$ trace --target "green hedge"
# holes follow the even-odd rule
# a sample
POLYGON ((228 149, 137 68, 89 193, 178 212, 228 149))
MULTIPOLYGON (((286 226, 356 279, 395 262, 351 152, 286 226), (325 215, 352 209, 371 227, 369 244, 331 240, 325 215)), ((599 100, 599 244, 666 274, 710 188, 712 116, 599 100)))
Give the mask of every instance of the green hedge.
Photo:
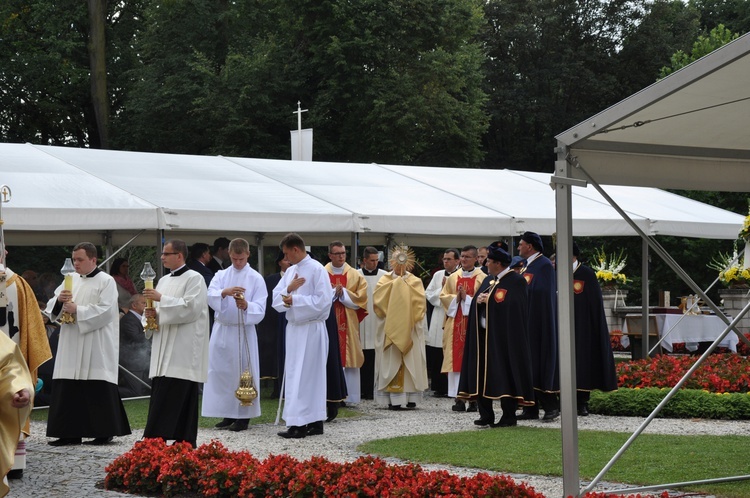
MULTIPOLYGON (((741 420, 750 419, 750 393, 732 393, 716 394, 701 390, 683 389, 678 392, 664 407, 657 416, 665 418, 700 418, 734 420, 741 420)), ((666 388, 644 388, 638 389, 622 388, 618 390, 608 393, 597 391, 592 392, 589 407, 590 413, 605 415, 645 417, 649 415, 671 390, 666 388)))

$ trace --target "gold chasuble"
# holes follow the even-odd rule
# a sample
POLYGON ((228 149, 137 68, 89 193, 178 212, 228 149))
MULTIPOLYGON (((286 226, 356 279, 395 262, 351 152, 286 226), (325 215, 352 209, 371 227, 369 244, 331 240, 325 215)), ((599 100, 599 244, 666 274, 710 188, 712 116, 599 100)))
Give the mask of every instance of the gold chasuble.
POLYGON ((331 262, 324 267, 329 273, 331 284, 334 289, 339 283, 346 289, 350 299, 359 309, 346 308, 340 300, 334 300, 333 305, 337 323, 342 366, 346 368, 361 368, 364 363, 364 358, 359 333, 359 323, 367 315, 367 283, 363 276, 349 265, 344 263, 342 274, 334 274, 331 262))
MULTIPOLYGON (((38 368, 47 361, 53 359, 46 330, 35 294, 27 282, 14 273, 7 282, 8 286, 15 284, 16 288, 17 300, 16 322, 19 326, 19 348, 25 360, 32 377, 32 385, 36 385, 38 368)), ((26 435, 30 435, 30 424, 28 420, 22 430, 26 435)))
MULTIPOLYGON (((444 357, 441 371, 445 373, 450 372, 460 372, 462 363, 468 316, 463 314, 461 303, 458 303, 458 308, 454 317, 446 316, 443 338, 443 353, 444 357)), ((478 268, 473 270, 469 277, 463 277, 464 271, 460 268, 449 276, 440 294, 441 303, 447 312, 451 304, 456 298, 459 286, 463 286, 468 297, 473 297, 487 275, 478 268)))
MULTIPOLYGON (((13 464, 16 448, 22 427, 26 424, 32 407, 31 403, 23 408, 12 408, 11 403, 13 394, 25 388, 33 397, 34 387, 26 363, 17 345, 4 334, 0 334, 0 402, 3 406, 0 410, 0 475, 5 476, 13 464)), ((5 496, 9 490, 8 486, 0 479, 0 497, 5 496)))
POLYGON ((426 304, 423 285, 420 279, 409 273, 402 278, 389 273, 380 278, 373 295, 373 309, 376 315, 383 320, 379 328, 384 335, 375 342, 382 342, 382 352, 376 352, 379 359, 377 371, 376 389, 391 392, 418 392, 427 388, 426 371, 424 365, 418 364, 423 355, 411 354, 420 351, 412 351, 414 345, 415 333, 426 312, 426 304))

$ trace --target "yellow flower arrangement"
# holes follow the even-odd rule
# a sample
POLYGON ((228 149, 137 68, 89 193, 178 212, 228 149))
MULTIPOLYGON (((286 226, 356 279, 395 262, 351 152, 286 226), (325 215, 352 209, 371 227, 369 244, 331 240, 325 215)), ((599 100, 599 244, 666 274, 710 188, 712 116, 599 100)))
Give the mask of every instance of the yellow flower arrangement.
POLYGON ((722 284, 729 286, 741 284, 746 284, 750 283, 750 269, 743 267, 744 256, 738 254, 736 248, 732 255, 725 253, 720 253, 706 266, 719 272, 719 279, 722 284))
POLYGON ((592 268, 596 273, 597 279, 602 286, 611 286, 619 284, 624 284, 628 282, 626 275, 622 271, 626 263, 626 258, 622 249, 616 254, 608 257, 602 247, 594 251, 594 257, 596 262, 592 264, 592 268))
POLYGON ((739 232, 738 237, 746 241, 750 240, 750 209, 749 207, 748 214, 744 219, 743 226, 739 232))

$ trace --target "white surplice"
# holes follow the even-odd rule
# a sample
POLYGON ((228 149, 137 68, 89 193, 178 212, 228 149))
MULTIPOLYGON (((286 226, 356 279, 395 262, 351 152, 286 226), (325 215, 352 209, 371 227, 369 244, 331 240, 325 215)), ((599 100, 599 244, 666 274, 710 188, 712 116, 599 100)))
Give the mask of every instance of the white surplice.
POLYGON ((265 314, 267 292, 264 280, 257 271, 247 265, 239 271, 232 266, 219 272, 214 276, 208 289, 208 304, 215 312, 213 329, 210 337, 208 379, 203 393, 202 417, 219 417, 235 419, 246 419, 260 416, 260 374, 258 346, 255 325, 261 321, 265 314), (250 368, 258 398, 249 406, 241 406, 235 395, 241 372, 248 367, 248 351, 250 362, 250 368), (241 287, 245 289, 244 296, 248 305, 246 310, 240 311, 237 307, 235 299, 231 296, 222 298, 222 290, 230 287, 241 287), (240 326, 240 316, 245 325, 243 330, 240 326), (244 338, 240 338, 244 329, 244 338))

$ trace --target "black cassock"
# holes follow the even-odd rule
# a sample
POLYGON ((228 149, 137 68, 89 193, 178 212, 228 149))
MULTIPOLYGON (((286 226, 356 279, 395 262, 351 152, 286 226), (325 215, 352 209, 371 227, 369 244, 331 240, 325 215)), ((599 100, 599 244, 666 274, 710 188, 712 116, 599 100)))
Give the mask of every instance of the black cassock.
POLYGON ((617 389, 617 381, 613 355, 611 347, 601 291, 595 272, 588 266, 580 265, 574 272, 575 345, 576 353, 576 370, 577 390, 590 391, 596 389, 604 391, 612 391, 617 389))
POLYGON ((488 276, 482 283, 472 300, 459 385, 459 396, 474 398, 481 396, 492 399, 507 397, 515 398, 521 404, 533 404, 534 398, 530 350, 528 341, 527 326, 528 309, 526 280, 520 275, 511 271, 498 280, 492 276, 488 276), (490 294, 487 304, 477 304, 477 297, 488 290, 490 294), (486 321, 486 328, 482 327, 481 318, 484 314, 486 321))
POLYGON ((531 349, 534 389, 549 393, 559 391, 558 343, 557 322, 557 302, 556 273, 549 259, 541 255, 525 269, 523 276, 528 283, 529 314, 528 318, 529 336, 529 344, 531 349))

